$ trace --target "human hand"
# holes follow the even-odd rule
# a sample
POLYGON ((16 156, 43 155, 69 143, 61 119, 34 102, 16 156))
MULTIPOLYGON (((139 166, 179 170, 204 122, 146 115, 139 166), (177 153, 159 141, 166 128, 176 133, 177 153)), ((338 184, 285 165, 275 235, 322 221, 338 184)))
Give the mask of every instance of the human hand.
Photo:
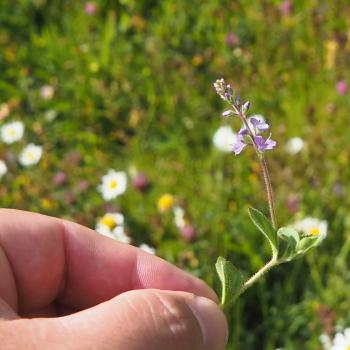
POLYGON ((227 325, 224 315, 218 307, 216 294, 204 283, 162 260, 133 247, 114 241, 78 224, 37 214, 7 209, 0 209, 0 337, 2 350, 18 349, 35 350, 51 349, 84 350, 90 349, 107 350, 141 350, 146 349, 217 350, 224 349, 227 338, 227 325))

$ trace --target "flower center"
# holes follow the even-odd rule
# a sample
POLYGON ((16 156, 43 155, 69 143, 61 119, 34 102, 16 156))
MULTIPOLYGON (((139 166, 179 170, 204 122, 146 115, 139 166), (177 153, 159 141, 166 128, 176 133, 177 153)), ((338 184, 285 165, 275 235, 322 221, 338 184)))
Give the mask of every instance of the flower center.
MULTIPOLYGON (((320 232, 319 228, 315 227, 314 227, 310 229, 310 232, 311 236, 318 236, 320 232)), ((349 350, 350 350, 350 348, 348 349, 349 350)))
POLYGON ((115 180, 111 180, 110 184, 109 185, 111 189, 116 189, 118 186, 118 182, 115 180))
POLYGON ((17 136, 16 135, 16 130, 14 129, 10 129, 9 131, 9 135, 13 137, 17 136))
POLYGON ((27 154, 27 156, 30 161, 34 161, 35 159, 35 157, 32 151, 31 153, 30 150, 27 154))
POLYGON ((108 229, 112 229, 111 230, 116 226, 116 222, 114 218, 110 216, 105 216, 101 219, 101 223, 106 226, 110 228, 108 229))

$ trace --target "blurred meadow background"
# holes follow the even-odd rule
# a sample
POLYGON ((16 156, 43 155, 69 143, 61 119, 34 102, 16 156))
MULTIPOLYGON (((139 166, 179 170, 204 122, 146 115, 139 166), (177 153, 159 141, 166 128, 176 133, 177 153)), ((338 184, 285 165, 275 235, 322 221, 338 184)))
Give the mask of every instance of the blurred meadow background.
POLYGON ((306 218, 320 219, 328 234, 324 243, 305 257, 276 268, 245 294, 229 313, 231 337, 228 349, 323 349, 320 335, 332 337, 337 331, 350 326, 350 274, 349 270, 350 188, 350 98, 348 87, 350 80, 350 5, 348 1, 288 0, 186 1, 129 0, 109 1, 18 0, 0 2, 0 194, 1 206, 29 210, 69 219, 142 247, 204 279, 220 293, 220 288, 214 269, 216 258, 221 254, 248 273, 256 271, 269 257, 269 248, 248 218, 247 207, 253 206, 269 214, 257 160, 251 148, 236 156, 227 151, 225 126, 232 127, 232 139, 241 126, 237 119, 220 117, 226 106, 216 94, 212 84, 218 78, 224 77, 243 98, 252 101, 251 114, 262 114, 269 122, 278 147, 266 153, 271 172, 279 223, 287 225, 306 218))

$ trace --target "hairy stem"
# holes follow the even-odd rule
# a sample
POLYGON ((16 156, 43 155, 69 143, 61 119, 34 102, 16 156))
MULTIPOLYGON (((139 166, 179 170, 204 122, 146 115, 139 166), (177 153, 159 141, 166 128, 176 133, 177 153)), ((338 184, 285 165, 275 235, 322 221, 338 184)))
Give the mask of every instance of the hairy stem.
POLYGON ((258 271, 254 274, 244 283, 239 292, 237 295, 237 297, 243 293, 255 283, 260 277, 266 273, 272 268, 280 263, 277 258, 276 256, 273 256, 270 261, 266 264, 258 271))
POLYGON ((277 224, 275 211, 274 204, 273 192, 272 188, 271 181, 267 165, 267 163, 263 155, 261 155, 260 157, 259 155, 259 160, 262 171, 265 186, 267 194, 269 207, 270 217, 272 225, 274 229, 277 229, 277 224))

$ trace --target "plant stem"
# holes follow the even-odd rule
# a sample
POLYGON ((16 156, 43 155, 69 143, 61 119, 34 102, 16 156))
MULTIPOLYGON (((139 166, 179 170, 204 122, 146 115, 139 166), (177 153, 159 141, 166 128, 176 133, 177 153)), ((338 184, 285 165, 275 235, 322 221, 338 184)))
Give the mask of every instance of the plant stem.
POLYGON ((262 170, 263 177, 266 190, 268 199, 269 209, 271 222, 274 229, 277 229, 277 224, 274 205, 273 191, 272 188, 271 181, 267 165, 267 163, 263 155, 260 155, 259 158, 260 165, 262 170))
POLYGON ((254 284, 258 279, 272 268, 280 263, 277 258, 277 256, 273 256, 270 261, 266 264, 258 271, 249 278, 243 285, 237 295, 237 297, 254 284))

